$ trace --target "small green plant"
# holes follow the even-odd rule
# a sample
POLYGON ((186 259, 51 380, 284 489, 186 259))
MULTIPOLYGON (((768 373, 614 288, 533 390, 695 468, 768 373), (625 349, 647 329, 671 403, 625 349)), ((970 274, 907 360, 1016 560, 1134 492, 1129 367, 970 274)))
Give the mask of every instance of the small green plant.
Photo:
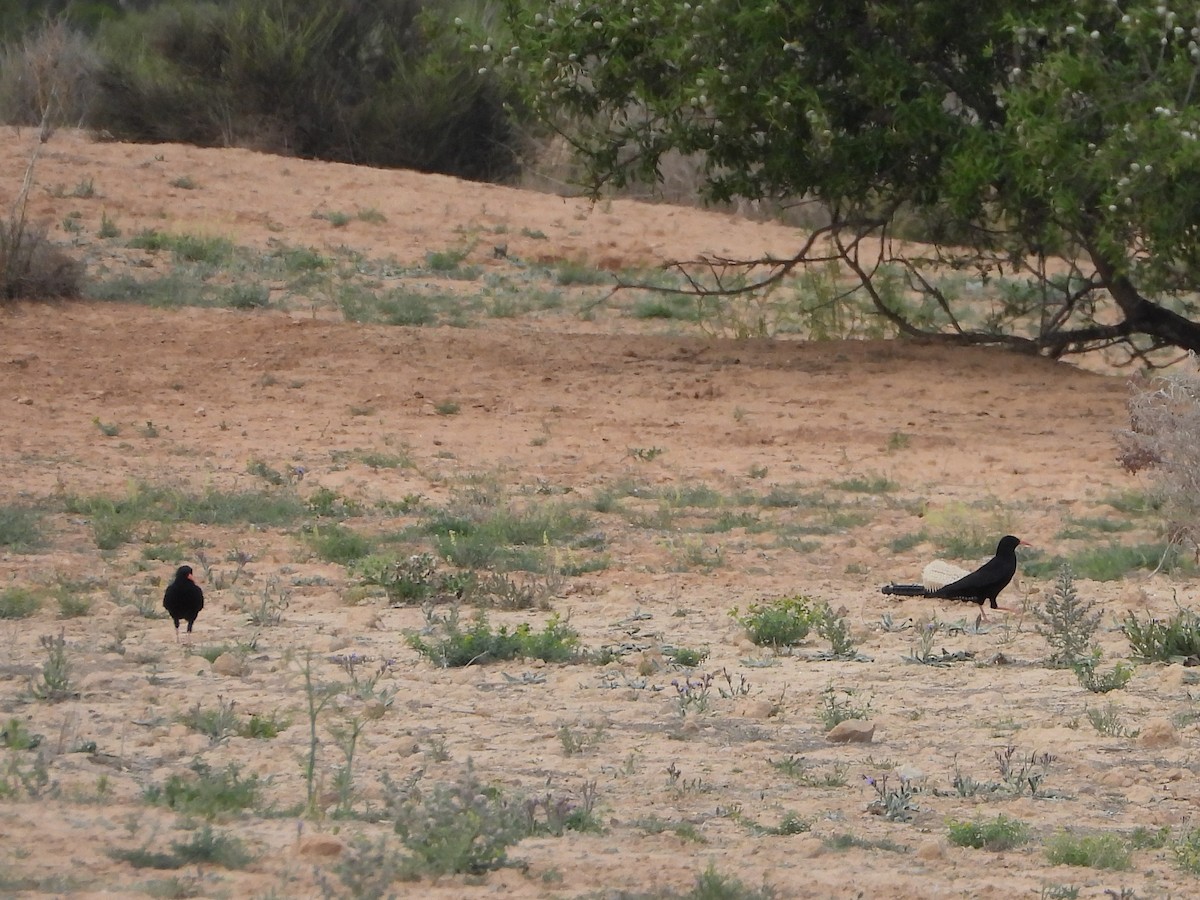
POLYGON ((605 727, 603 723, 594 723, 581 728, 574 728, 567 724, 560 725, 557 734, 563 749, 564 755, 573 756, 584 754, 599 746, 605 735, 605 727))
POLYGON ((342 565, 350 564, 369 555, 373 549, 371 541, 362 535, 338 523, 326 523, 314 527, 305 534, 306 541, 319 558, 325 561, 342 565))
POLYGON ((743 615, 736 606, 728 614, 746 630, 751 642, 761 646, 769 646, 778 649, 799 643, 808 635, 814 623, 815 617, 810 598, 800 595, 785 597, 762 603, 751 603, 743 615))
POLYGON ((80 618, 88 615, 91 610, 92 603, 89 598, 66 591, 58 592, 57 599, 59 607, 59 614, 61 618, 80 618))
POLYGON ((869 476, 857 476, 847 479, 833 482, 830 486, 836 489, 854 493, 877 494, 891 492, 899 488, 899 484, 883 475, 878 474, 869 476))
POLYGON ((192 709, 180 716, 180 722, 195 731, 208 736, 213 744, 219 743, 228 736, 237 732, 238 717, 235 712, 236 701, 231 700, 227 701, 218 694, 216 709, 202 709, 199 701, 192 709))
POLYGON ((0 504, 0 547, 6 547, 19 552, 35 548, 43 542, 40 528, 40 514, 25 507, 4 504, 0 504))
POLYGON ((390 604, 396 606, 421 603, 440 595, 448 584, 446 577, 438 571, 436 558, 427 552, 410 556, 402 560, 394 560, 377 556, 367 556, 357 561, 353 569, 361 584, 382 588, 390 604))
POLYGON ((818 634, 830 642, 830 653, 833 658, 838 659, 853 658, 856 654, 854 643, 847 620, 832 609, 828 603, 821 603, 815 611, 814 616, 818 634))
POLYGON ((43 735, 31 733, 24 722, 14 717, 8 720, 0 731, 0 746, 14 750, 29 750, 34 749, 40 745, 43 739, 43 735))
POLYGON ((172 842, 171 847, 172 852, 182 865, 207 863, 234 870, 244 868, 254 859, 237 837, 213 831, 212 825, 206 824, 195 832, 189 840, 172 842))
POLYGON ((71 682, 71 673, 72 665, 68 656, 64 630, 60 630, 59 635, 42 635, 38 641, 46 653, 46 659, 42 666, 41 679, 33 685, 33 693, 40 699, 56 702, 75 695, 71 682))
POLYGON ((581 657, 579 634, 556 615, 552 615, 542 631, 536 631, 527 623, 510 630, 506 625, 493 631, 482 611, 477 612, 471 624, 464 629, 458 624, 458 611, 455 607, 447 616, 430 618, 433 630, 442 632, 440 638, 431 641, 421 634, 410 634, 407 639, 409 646, 443 667, 456 667, 521 657, 543 660, 547 662, 571 662, 581 657))
POLYGON ((868 809, 881 815, 889 821, 909 821, 919 808, 913 800, 919 788, 908 779, 902 777, 898 787, 888 787, 889 777, 886 773, 878 777, 864 776, 866 782, 874 791, 877 797, 869 804, 868 809))
POLYGON ((707 673, 697 677, 689 677, 681 679, 673 679, 671 683, 676 691, 677 710, 682 719, 690 715, 701 715, 709 710, 711 688, 714 678, 714 673, 707 673))
POLYGON ((675 647, 664 651, 674 664, 686 668, 693 668, 699 665, 708 657, 709 653, 706 649, 701 649, 682 647, 675 647))
POLYGON ((954 845, 999 852, 1012 849, 1026 842, 1029 836, 1029 827, 1024 823, 1001 814, 991 821, 978 820, 962 821, 951 820, 947 826, 949 839, 954 845))
POLYGON ((1086 707, 1086 714, 1089 721, 1099 734, 1110 737, 1129 738, 1137 736, 1138 730, 1128 729, 1121 721, 1120 709, 1113 703, 1109 703, 1103 708, 1086 707))
POLYGON ((830 684, 822 692, 817 714, 826 732, 844 721, 853 719, 858 720, 867 719, 871 713, 871 706, 869 700, 861 704, 855 704, 854 697, 856 692, 852 689, 836 689, 830 684))
POLYGON ((790 756, 786 759, 771 762, 772 767, 784 774, 794 779, 803 786, 818 788, 835 788, 844 787, 847 782, 847 766, 843 764, 836 764, 828 769, 817 771, 802 757, 790 756))
POLYGON ((1070 567, 1065 564, 1059 571, 1053 592, 1044 607, 1035 606, 1033 611, 1038 622, 1036 629, 1052 648, 1049 664, 1057 668, 1070 668, 1089 657, 1101 616, 1095 611, 1093 601, 1080 599, 1074 584, 1074 577, 1070 567))
POLYGON ((98 430, 104 435, 110 437, 120 435, 120 425, 115 423, 104 423, 98 417, 94 417, 92 421, 98 430))
POLYGON ((1200 875, 1200 828, 1192 828, 1180 837, 1169 844, 1169 850, 1177 866, 1184 871, 1194 875, 1200 875))
POLYGON ((1187 608, 1180 608, 1166 621, 1149 617, 1143 622, 1130 612, 1122 622, 1122 629, 1130 643, 1133 656, 1148 661, 1180 661, 1195 657, 1200 659, 1200 615, 1187 608))
POLYGON ((394 792, 388 804, 394 819, 396 832, 411 855, 413 873, 436 876, 461 873, 476 874, 507 864, 507 850, 529 834, 528 819, 522 804, 508 798, 498 789, 481 781, 469 763, 457 780, 425 786, 415 780, 394 792))
POLYGON ((1128 870, 1131 866, 1131 853, 1125 842, 1115 834, 1097 834, 1079 835, 1066 830, 1057 833, 1047 840, 1045 850, 1048 861, 1053 865, 1064 865, 1114 870, 1128 870))
POLYGON ((455 415, 460 412, 460 404, 452 400, 445 400, 436 404, 434 408, 437 414, 443 416, 450 416, 455 415))
POLYGON ((29 589, 15 586, 6 588, 0 592, 0 619, 15 619, 26 618, 36 613, 41 604, 40 598, 29 589))
POLYGON ((242 778, 236 765, 231 765, 221 771, 215 771, 198 759, 191 764, 191 775, 172 774, 164 784, 147 787, 143 795, 146 802, 168 807, 182 814, 212 819, 224 813, 235 812, 252 808, 258 803, 261 787, 257 776, 242 778))
POLYGON ((656 447, 629 447, 626 454, 637 460, 647 462, 652 461, 665 452, 664 448, 656 447))
POLYGON ((106 211, 102 211, 101 222, 98 232, 98 236, 102 239, 112 239, 121 236, 121 230, 113 219, 109 217, 106 211))
POLYGON ((1080 683, 1084 688, 1093 693, 1105 693, 1125 687, 1132 678, 1134 671, 1132 667, 1123 662, 1117 662, 1111 669, 1101 672, 1099 668, 1100 657, 1098 647, 1090 657, 1077 661, 1073 668, 1080 683))
POLYGON ((284 615, 290 604, 291 592, 283 588, 280 581, 277 577, 272 576, 267 578, 258 594, 257 600, 253 602, 241 601, 241 610, 246 616, 248 624, 258 627, 272 627, 280 625, 284 615))

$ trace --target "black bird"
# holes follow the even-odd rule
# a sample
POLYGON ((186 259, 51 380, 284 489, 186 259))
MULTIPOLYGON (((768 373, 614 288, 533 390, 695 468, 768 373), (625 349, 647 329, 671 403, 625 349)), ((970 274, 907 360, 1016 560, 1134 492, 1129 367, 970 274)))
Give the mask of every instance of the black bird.
POLYGON ((976 570, 949 584, 937 589, 930 589, 923 585, 903 584, 890 584, 882 588, 882 593, 900 596, 916 596, 977 602, 980 606, 982 615, 984 602, 988 601, 992 609, 1004 609, 998 606, 997 597, 1013 578, 1017 569, 1016 550, 1023 542, 1015 536, 1006 535, 999 541, 995 556, 976 570))
POLYGON ((194 582, 192 567, 185 565, 178 568, 173 582, 166 587, 163 599, 163 606, 174 621, 176 642, 179 642, 179 628, 181 620, 187 620, 187 642, 190 643, 194 623, 204 605, 204 597, 202 589, 194 582))

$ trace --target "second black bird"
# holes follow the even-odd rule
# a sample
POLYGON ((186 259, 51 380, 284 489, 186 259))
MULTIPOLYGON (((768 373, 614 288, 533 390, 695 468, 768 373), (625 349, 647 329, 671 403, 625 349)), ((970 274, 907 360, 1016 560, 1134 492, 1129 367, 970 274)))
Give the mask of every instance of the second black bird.
POLYGON ((893 584, 885 586, 882 590, 885 594, 959 600, 976 602, 982 607, 986 600, 992 609, 1000 609, 997 600, 998 596, 1014 577, 1017 567, 1016 550, 1023 542, 1015 536, 1007 535, 999 540, 995 556, 976 570, 953 582, 935 590, 928 589, 921 585, 893 584))
POLYGON ((163 606, 174 621, 176 642, 179 642, 179 627, 182 620, 187 622, 187 639, 190 643, 194 623, 204 606, 204 597, 202 589, 193 581, 193 569, 189 566, 185 565, 178 568, 173 582, 166 587, 163 599, 163 606))

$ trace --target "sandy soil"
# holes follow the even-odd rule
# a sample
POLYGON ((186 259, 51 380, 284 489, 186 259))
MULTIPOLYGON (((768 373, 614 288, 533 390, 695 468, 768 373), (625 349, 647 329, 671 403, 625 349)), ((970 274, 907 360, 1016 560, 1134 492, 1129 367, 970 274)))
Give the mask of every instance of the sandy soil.
MULTIPOLYGON (((1075 885, 1083 898, 1128 888, 1139 897, 1191 896, 1196 884, 1164 848, 1137 849, 1126 872, 1050 865, 1044 844, 1063 828, 1128 835, 1136 828, 1186 830, 1200 799, 1189 669, 1141 664, 1128 688, 1100 697, 1044 663, 1049 649, 1026 612, 975 625, 975 606, 882 597, 881 583, 914 579, 953 535, 1014 532, 1049 556, 1097 544, 1153 541, 1156 522, 1117 511, 1108 501, 1145 487, 1116 466, 1112 431, 1123 426, 1125 379, 1025 356, 888 341, 733 341, 624 315, 477 317, 466 328, 361 326, 301 308, 175 309, 88 302, 0 311, 0 503, 42 510, 46 544, 0 551, 0 588, 43 591, 39 613, 1 623, 0 712, 43 739, 35 750, 0 749, 0 890, 10 896, 294 896, 351 896, 336 867, 354 867, 356 839, 391 836, 380 777, 454 783, 467 767, 509 797, 550 795, 577 803, 593 785, 598 832, 527 838, 509 850, 518 866, 392 885, 397 896, 618 897, 688 890, 706 867, 785 897, 1021 897, 1075 885), (125 497, 140 484, 187 492, 269 490, 311 498, 323 489, 357 505, 343 525, 382 542, 470 488, 498 490, 518 509, 557 502, 584 512, 608 566, 563 580, 550 604, 592 648, 620 651, 608 665, 510 662, 440 670, 405 644, 423 611, 369 594, 349 568, 320 560, 299 521, 285 526, 138 525, 129 541, 104 551, 72 498, 125 497), (233 763, 265 783, 260 807, 213 822, 255 855, 245 868, 138 869, 112 853, 188 840, 199 823, 144 796, 199 760, 216 772, 233 763), (826 661, 817 634, 778 656, 751 644, 728 611, 799 592, 844 611, 861 657, 826 661), (301 662, 308 652, 321 683, 347 682, 336 654, 395 661, 380 683, 396 693, 379 718, 344 689, 318 721, 323 816, 302 816, 309 735, 301 662), (170 622, 139 616, 133 598, 156 600, 179 562, 196 565, 209 602, 197 625, 196 648, 242 644, 244 669, 229 675, 174 642, 170 622), (1030 842, 1002 853, 954 846, 946 822, 1002 814, 1029 824, 1030 842), (291 721, 274 739, 200 735, 179 717, 221 705, 291 721), (956 790, 955 772, 995 784, 1006 747, 1018 761, 1050 753, 1038 795, 956 790), (871 744, 830 744, 819 714, 827 688, 870 708, 871 744), (365 724, 355 755, 353 814, 336 819, 337 729, 358 715, 365 724), (49 638, 62 632, 69 648, 72 694, 56 703, 36 698, 49 638), (870 778, 915 786, 907 821, 880 816, 870 778), (940 667, 912 662, 922 626, 960 623, 937 633, 935 649, 973 657, 940 667), (281 624, 257 628, 245 614, 267 590, 289 593, 281 624), (1133 736, 1103 736, 1086 715, 1111 703, 1133 736), (707 700, 683 703, 674 681, 715 675, 707 700), (670 647, 705 649, 710 655, 691 673, 670 664, 670 647), (62 618, 56 596, 89 600, 87 616, 62 618), (1101 518, 1131 525, 1111 538, 1078 525, 1101 518), (812 827, 798 834, 769 834, 790 812, 812 827), (273 488, 262 472, 293 473, 273 488), (235 553, 251 557, 234 582, 235 553), (408 464, 369 466, 373 454, 408 464), (30 780, 40 758, 49 782, 30 780)), ((471 245, 470 261, 497 275, 526 261, 568 259, 611 270, 715 253, 787 252, 800 233, 701 211, 616 201, 602 205, 443 178, 186 147, 117 145, 61 131, 41 151, 29 208, 98 273, 132 265, 120 241, 95 238, 107 216, 128 236, 143 228, 219 236, 265 251, 278 243, 418 265, 428 252, 471 245), (387 219, 335 227, 313 214, 367 209, 387 219)), ((1196 580, 1141 573, 1077 586, 1104 611, 1100 643, 1110 663, 1130 653, 1117 621, 1191 602, 1196 580)), ((8 207, 24 170, 32 134, 7 131, 0 153, 0 198, 8 207)), ((1002 598, 1019 608, 1044 601, 1052 582, 1023 576, 1002 598)), ((549 610, 491 611, 494 624, 545 623, 549 610)), ((558 558, 600 559, 596 550, 560 548, 558 558)))

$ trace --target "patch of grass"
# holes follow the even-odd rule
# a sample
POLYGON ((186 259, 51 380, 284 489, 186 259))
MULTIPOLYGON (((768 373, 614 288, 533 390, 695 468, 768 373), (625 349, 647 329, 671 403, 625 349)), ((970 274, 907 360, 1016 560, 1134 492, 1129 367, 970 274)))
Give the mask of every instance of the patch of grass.
POLYGON ((869 494, 873 495, 883 493, 887 493, 898 489, 900 485, 882 474, 870 475, 855 476, 848 479, 832 482, 831 487, 835 489, 849 492, 869 494))
POLYGON ((259 800, 261 787, 258 777, 242 778, 236 765, 231 765, 221 771, 214 771, 198 759, 191 765, 191 774, 172 774, 163 785, 146 787, 143 796, 148 803, 167 807, 183 814, 212 819, 223 813, 231 813, 255 807, 259 800))
POLYGON ((128 491, 124 497, 85 496, 69 495, 64 500, 65 511, 88 517, 99 549, 113 549, 131 540, 137 527, 144 522, 171 524, 221 525, 252 524, 262 526, 291 524, 304 517, 308 510, 303 502, 291 491, 278 490, 226 492, 210 489, 200 494, 192 494, 173 488, 139 484, 128 491))
POLYGON ((87 616, 91 611, 92 603, 89 598, 66 591, 58 592, 57 600, 59 607, 59 614, 61 618, 79 618, 87 616))
POLYGON ((826 846, 835 850, 861 849, 872 850, 878 850, 895 853, 907 853, 909 848, 886 838, 880 839, 868 839, 847 833, 837 833, 823 839, 826 846))
POLYGON ((701 835, 694 824, 684 821, 675 822, 663 819, 657 816, 650 816, 635 821, 631 824, 649 834, 660 834, 669 832, 686 841, 697 843, 706 843, 706 839, 701 835))
POLYGON ((744 614, 735 606, 728 614, 746 630, 751 642, 761 646, 769 646, 777 649, 798 643, 807 637, 816 619, 810 598, 800 595, 784 597, 762 603, 751 603, 744 614))
POLYGON ((1166 573, 1186 573, 1194 570, 1194 565, 1185 557, 1180 554, 1177 547, 1165 543, 1143 544, 1129 546, 1111 543, 1103 546, 1092 546, 1068 558, 1057 556, 1041 560, 1035 556, 1022 564, 1023 571, 1030 577, 1044 577, 1066 565, 1079 577, 1097 581, 1112 581, 1119 580, 1134 571, 1151 571, 1160 567, 1166 573))
POLYGON ((24 552, 41 546, 43 541, 41 530, 41 514, 34 510, 25 507, 5 504, 0 506, 0 547, 5 547, 17 552, 24 552))
POLYGON ((925 532, 940 549, 952 558, 961 559, 975 559, 993 555, 996 549, 997 535, 1012 533, 1012 515, 994 504, 984 504, 968 505, 960 503, 952 503, 941 509, 930 511, 925 517, 925 532))
POLYGON ((347 565, 370 555, 373 549, 373 544, 368 538, 338 523, 329 523, 312 527, 305 534, 305 540, 319 558, 327 562, 343 565, 347 565))
POLYGON ((1123 662, 1117 662, 1112 669, 1103 672, 1099 671, 1099 657, 1098 651, 1091 657, 1077 662, 1073 668, 1082 687, 1093 693, 1106 693, 1123 688, 1128 684, 1134 673, 1133 668, 1123 662))
MULTIPOLYGON (((235 733, 237 728, 237 716, 234 710, 236 703, 232 701, 225 701, 223 697, 217 696, 218 704, 216 708, 202 709, 199 700, 194 707, 180 717, 180 722, 193 730, 205 735, 214 743, 218 743, 231 734, 235 733)), ((208 661, 213 662, 219 654, 208 661)), ((204 655, 202 650, 197 653, 204 655)))
POLYGON ((521 657, 552 662, 570 662, 581 658, 579 634, 556 615, 552 615, 542 631, 535 631, 527 622, 511 630, 505 625, 494 631, 481 611, 477 613, 467 628, 459 626, 457 608, 445 616, 434 620, 435 629, 442 635, 435 639, 423 634, 409 634, 407 641, 409 646, 442 667, 458 667, 521 657))
POLYGON ((189 840, 172 842, 171 846, 172 852, 182 865, 206 863, 233 870, 245 868, 254 858, 246 849, 241 840, 234 836, 214 831, 211 825, 207 824, 195 832, 189 840))
POLYGON ((1099 834, 1077 835, 1069 831, 1061 831, 1049 838, 1045 845, 1046 858, 1053 865, 1064 865, 1113 870, 1128 870, 1131 866, 1131 853, 1124 840, 1113 834, 1099 834))
POLYGON ((596 285, 613 283, 613 276, 604 270, 598 269, 581 262, 564 260, 558 263, 553 270, 556 283, 563 286, 574 285, 596 285))
POLYGON ((1165 662, 1186 660, 1195 657, 1200 658, 1200 615, 1188 608, 1179 608, 1168 620, 1162 620, 1147 616, 1146 621, 1139 620, 1134 613, 1128 613, 1121 626, 1131 646, 1132 654, 1139 659, 1165 662))
POLYGON ((362 464, 374 469, 387 469, 410 468, 414 466, 413 457, 408 453, 392 453, 377 451, 363 451, 357 454, 357 458, 362 464))
POLYGON ((694 298, 680 295, 651 295, 651 296, 639 298, 629 310, 629 315, 636 319, 660 319, 693 322, 699 321, 700 313, 694 298))
POLYGON ((461 409, 460 404, 452 400, 446 400, 435 404, 434 410, 438 415, 447 416, 456 415, 461 409))
POLYGON ((569 541, 585 532, 591 525, 588 515, 567 505, 555 503, 532 505, 522 509, 477 502, 459 502, 433 512, 422 522, 421 531, 432 536, 438 553, 449 562, 462 569, 543 569, 543 549, 549 546, 569 541))
POLYGON ((17 586, 12 586, 0 591, 0 619, 17 619, 30 617, 36 613, 40 607, 41 601, 40 597, 29 589, 17 586))
POLYGON ((235 248, 232 242, 227 239, 218 237, 187 234, 171 234, 148 228, 131 238, 127 243, 129 248, 151 251, 170 251, 177 260, 184 262, 203 263, 217 267, 224 267, 233 261, 235 248))
POLYGON ((707 650, 703 650, 683 647, 677 647, 664 651, 667 656, 677 665, 688 668, 693 668, 697 666, 707 658, 709 654, 707 650))
POLYGON ((1026 842, 1029 837, 1029 827, 1024 823, 1001 814, 988 822, 978 819, 971 821, 950 821, 947 826, 949 840, 957 846, 994 851, 1003 851, 1012 849, 1026 842))

